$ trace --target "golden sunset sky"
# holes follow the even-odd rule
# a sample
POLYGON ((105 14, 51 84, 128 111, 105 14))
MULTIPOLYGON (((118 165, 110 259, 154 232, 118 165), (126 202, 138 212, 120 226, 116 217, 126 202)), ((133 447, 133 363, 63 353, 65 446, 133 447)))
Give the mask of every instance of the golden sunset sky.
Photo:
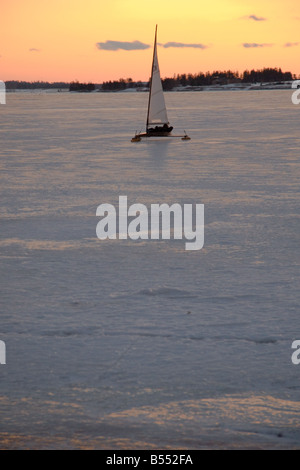
POLYGON ((300 13, 299 0, 147 0, 1 0, 0 11, 0 80, 89 81, 100 83, 104 81, 130 77, 134 80, 148 80, 150 72, 155 25, 158 24, 159 59, 162 78, 179 73, 193 73, 229 69, 241 72, 247 69, 267 67, 278 67, 300 75, 300 13))

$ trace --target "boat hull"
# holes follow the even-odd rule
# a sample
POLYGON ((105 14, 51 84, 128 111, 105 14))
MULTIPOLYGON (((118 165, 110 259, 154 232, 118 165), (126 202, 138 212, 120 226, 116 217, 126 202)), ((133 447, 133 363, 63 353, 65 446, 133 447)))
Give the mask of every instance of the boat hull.
POLYGON ((152 137, 169 137, 173 135, 169 132, 152 132, 150 133, 144 133, 140 134, 141 137, 145 137, 149 138, 152 137))
POLYGON ((150 134, 146 133, 142 133, 140 134, 136 134, 131 140, 131 142, 138 142, 144 139, 151 139, 155 138, 156 140, 160 140, 160 138, 181 138, 181 140, 191 140, 191 138, 187 135, 174 135, 170 133, 152 133, 150 134))

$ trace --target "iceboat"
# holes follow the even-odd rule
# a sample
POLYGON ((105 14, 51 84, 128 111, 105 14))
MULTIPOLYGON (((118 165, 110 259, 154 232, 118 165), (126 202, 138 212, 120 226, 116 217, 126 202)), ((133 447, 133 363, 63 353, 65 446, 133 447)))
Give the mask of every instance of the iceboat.
POLYGON ((136 133, 134 137, 130 141, 135 142, 141 141, 144 138, 148 139, 153 137, 160 138, 171 137, 180 138, 183 140, 190 140, 190 137, 186 133, 183 135, 173 135, 172 132, 173 128, 170 124, 168 119, 162 84, 160 74, 157 52, 157 26, 156 24, 153 55, 149 93, 146 127, 146 131, 142 133, 136 133))

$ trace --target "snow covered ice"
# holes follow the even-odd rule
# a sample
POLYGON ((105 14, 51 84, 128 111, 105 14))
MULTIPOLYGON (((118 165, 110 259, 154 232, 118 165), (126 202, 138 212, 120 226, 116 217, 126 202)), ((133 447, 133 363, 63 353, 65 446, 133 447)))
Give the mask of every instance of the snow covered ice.
POLYGON ((291 91, 276 91, 167 93, 166 98, 170 121, 180 133, 185 128, 193 140, 186 142, 174 139, 170 142, 130 142, 132 134, 143 125, 148 94, 140 93, 119 94, 17 93, 7 95, 6 105, 0 108, 1 165, 0 316, 0 340, 6 344, 6 365, 0 365, 0 448, 189 449, 216 448, 300 448, 300 367, 291 362, 293 340, 300 339, 299 306, 299 147, 299 108, 291 103, 291 91), (103 203, 117 204, 120 195, 127 195, 129 204, 205 204, 205 244, 200 251, 186 251, 181 240, 99 240, 96 235, 96 208, 103 203))

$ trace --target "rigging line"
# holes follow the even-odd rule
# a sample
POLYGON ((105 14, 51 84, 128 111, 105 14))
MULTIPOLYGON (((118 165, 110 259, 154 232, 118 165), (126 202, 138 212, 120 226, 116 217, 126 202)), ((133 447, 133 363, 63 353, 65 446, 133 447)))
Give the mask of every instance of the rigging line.
POLYGON ((150 124, 155 124, 155 117, 161 115, 159 114, 165 111, 165 108, 163 108, 161 109, 155 113, 153 114, 154 118, 154 122, 152 121, 148 123, 150 124))
POLYGON ((149 93, 148 105, 147 120, 146 127, 148 127, 149 117, 150 104, 152 89, 152 81, 153 75, 154 61, 156 48, 157 36, 157 26, 156 24, 155 34, 155 38, 153 52, 153 58, 152 62, 151 75, 149 93))
POLYGON ((161 93, 161 90, 160 89, 151 94, 151 96, 154 96, 158 94, 159 93, 161 93))

